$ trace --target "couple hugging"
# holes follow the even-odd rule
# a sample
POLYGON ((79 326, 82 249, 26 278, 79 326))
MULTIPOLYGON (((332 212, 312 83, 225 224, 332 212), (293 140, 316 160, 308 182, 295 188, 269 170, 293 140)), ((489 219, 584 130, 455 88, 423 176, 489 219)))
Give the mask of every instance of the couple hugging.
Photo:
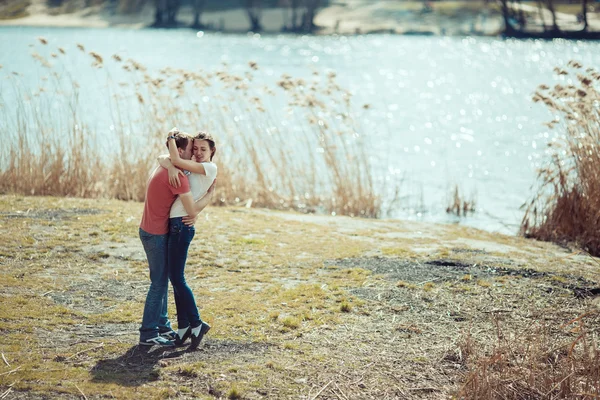
POLYGON ((217 173, 217 166, 211 162, 216 150, 214 138, 209 134, 201 132, 194 136, 181 132, 175 128, 168 133, 167 145, 170 154, 158 157, 159 165, 151 172, 147 185, 144 209, 139 231, 139 235, 147 257, 151 283, 147 294, 140 331, 140 345, 182 346, 190 337, 191 341, 190 349, 196 349, 203 337, 210 330, 210 325, 201 320, 194 296, 185 279, 184 272, 189 247, 195 233, 194 224, 199 213, 210 203, 217 173), (167 315, 168 287, 169 280, 172 284, 177 311, 177 333, 172 329, 167 315))

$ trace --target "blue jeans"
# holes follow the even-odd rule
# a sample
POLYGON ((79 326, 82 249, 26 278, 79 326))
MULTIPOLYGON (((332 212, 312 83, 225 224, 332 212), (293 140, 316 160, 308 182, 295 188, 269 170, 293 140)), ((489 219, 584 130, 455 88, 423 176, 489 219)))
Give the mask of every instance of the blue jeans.
POLYGON ((195 234, 195 230, 194 226, 188 226, 183 223, 181 217, 169 219, 168 253, 169 277, 173 288, 177 312, 178 329, 182 329, 188 326, 195 327, 201 325, 199 312, 192 292, 186 282, 184 273, 189 246, 195 234))
POLYGON ((154 235, 146 232, 140 228, 139 235, 145 251, 148 260, 151 284, 148 291, 144 308, 142 324, 140 331, 140 340, 143 341, 153 338, 159 335, 159 331, 167 331, 171 329, 167 314, 168 286, 168 272, 167 255, 168 235, 154 235))

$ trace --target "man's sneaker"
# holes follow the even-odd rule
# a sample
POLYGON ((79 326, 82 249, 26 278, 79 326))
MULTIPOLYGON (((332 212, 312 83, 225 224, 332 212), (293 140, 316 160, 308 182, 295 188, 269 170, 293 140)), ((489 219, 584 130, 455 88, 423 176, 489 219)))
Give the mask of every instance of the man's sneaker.
POLYGON ((158 336, 153 338, 144 340, 140 340, 139 344, 142 345, 147 346, 151 346, 155 345, 172 347, 174 346, 174 342, 166 339, 160 336, 158 336))
POLYGON ((166 331, 159 331, 159 336, 163 338, 168 340, 173 341, 176 339, 177 335, 177 334, 173 329, 166 331))
POLYGON ((192 331, 191 336, 191 345, 190 345, 189 349, 193 350, 197 349, 202 339, 207 332, 211 329, 210 325, 204 322, 202 322, 199 331, 196 336, 195 331, 199 330, 196 328, 194 328, 190 331, 192 331))

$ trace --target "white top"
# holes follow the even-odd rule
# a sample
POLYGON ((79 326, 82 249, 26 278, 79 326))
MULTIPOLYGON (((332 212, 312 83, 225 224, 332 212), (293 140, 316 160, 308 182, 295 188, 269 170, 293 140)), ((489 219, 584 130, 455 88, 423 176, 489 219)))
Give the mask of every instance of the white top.
MULTIPOLYGON (((217 174, 217 165, 211 162, 206 162, 201 164, 203 164, 206 174, 206 175, 195 173, 191 173, 188 177, 192 194, 194 201, 199 200, 207 191, 215 179, 217 174)), ((182 199, 178 196, 171 208, 170 213, 170 218, 181 217, 188 215, 183 205, 182 199)))

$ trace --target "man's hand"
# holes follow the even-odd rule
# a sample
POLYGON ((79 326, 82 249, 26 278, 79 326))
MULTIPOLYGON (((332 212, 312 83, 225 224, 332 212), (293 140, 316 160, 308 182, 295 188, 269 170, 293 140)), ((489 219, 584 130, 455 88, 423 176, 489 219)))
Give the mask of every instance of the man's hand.
POLYGON ((181 186, 179 175, 186 175, 181 170, 175 167, 170 167, 169 169, 168 167, 169 182, 173 187, 177 188, 181 186))
POLYGON ((215 188, 216 182, 216 177, 214 181, 213 179, 213 182, 209 188, 208 187, 207 193, 212 194, 215 188))
POLYGON ((193 217, 187 216, 182 217, 182 221, 185 225, 189 226, 193 226, 195 223, 197 219, 197 215, 193 217))

